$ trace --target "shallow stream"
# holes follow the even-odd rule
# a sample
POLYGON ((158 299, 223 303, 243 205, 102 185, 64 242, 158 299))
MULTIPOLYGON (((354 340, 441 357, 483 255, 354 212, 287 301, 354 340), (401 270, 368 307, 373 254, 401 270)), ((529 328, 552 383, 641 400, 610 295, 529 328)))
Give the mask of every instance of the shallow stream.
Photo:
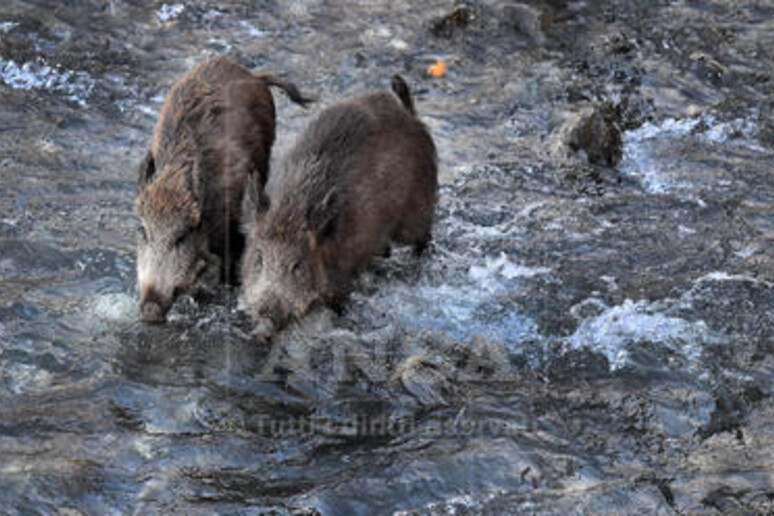
POLYGON ((774 512, 774 104, 774 7, 768 0, 615 0, 500 2, 311 1, 155 2, 143 0, 3 0, 0 9, 0 513, 184 514, 765 514, 774 512), (393 72, 404 74, 439 148, 442 183, 432 251, 419 260, 399 250, 364 274, 342 315, 320 312, 280 334, 271 347, 255 346, 230 291, 214 304, 179 299, 166 326, 152 327, 137 323, 134 259, 136 171, 165 93, 178 75, 207 56, 229 54, 252 68, 283 74, 321 101, 306 111, 277 94, 279 122, 275 160, 321 106, 388 84, 393 72), (429 77, 426 68, 440 58, 449 66, 443 77, 429 77))

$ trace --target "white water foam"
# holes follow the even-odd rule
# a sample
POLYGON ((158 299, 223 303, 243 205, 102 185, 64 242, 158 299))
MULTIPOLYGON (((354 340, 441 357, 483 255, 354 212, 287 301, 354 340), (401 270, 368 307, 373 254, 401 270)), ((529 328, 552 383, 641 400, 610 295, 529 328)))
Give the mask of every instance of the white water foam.
POLYGON ((59 67, 48 66, 44 61, 18 64, 14 61, 0 58, 0 81, 14 89, 28 90, 32 89, 41 90, 47 90, 68 95, 70 99, 84 106, 96 83, 87 72, 64 70, 59 67))
POLYGON ((47 389, 51 384, 53 380, 53 376, 51 372, 31 364, 17 363, 12 362, 8 363, 4 363, 0 375, 0 384, 5 385, 10 392, 17 394, 28 392, 38 392, 47 389))
POLYGON ((468 273, 461 283, 402 285, 398 284, 384 287, 369 303, 380 312, 388 314, 400 324, 416 330, 425 329, 446 333, 455 338, 464 340, 480 336, 511 346, 538 336, 538 327, 534 320, 520 313, 508 302, 517 290, 517 281, 550 273, 550 269, 542 267, 532 267, 514 263, 503 252, 498 258, 486 257, 483 263, 473 265, 468 268, 468 273))
POLYGON ((156 12, 156 16, 159 21, 163 23, 169 22, 174 20, 182 14, 186 8, 184 4, 180 3, 173 4, 163 4, 156 12))
POLYGON ((710 147, 723 146, 741 147, 758 152, 770 153, 757 143, 757 126, 753 118, 740 118, 729 121, 718 121, 714 115, 705 115, 699 117, 684 119, 668 118, 658 123, 647 122, 637 129, 623 133, 623 157, 620 169, 625 173, 638 178, 645 190, 653 194, 667 194, 676 193, 686 200, 694 200, 701 203, 691 192, 693 185, 675 178, 680 172, 679 167, 685 163, 675 163, 670 149, 688 138, 696 143, 710 147))
POLYGON ((568 343, 575 349, 586 347, 594 351, 603 353, 607 358, 612 370, 618 369, 627 365, 630 354, 630 346, 645 342, 661 345, 693 362, 698 359, 704 345, 714 340, 706 324, 702 321, 693 322, 677 317, 673 317, 657 312, 651 304, 643 300, 636 302, 627 299, 623 304, 607 308, 598 315, 585 319, 572 336, 568 337, 568 343))
POLYGON ((137 301, 130 296, 124 293, 114 293, 98 296, 91 304, 91 309, 93 314, 100 319, 111 321, 128 321, 135 320, 137 316, 137 301))
POLYGON ((0 34, 8 33, 9 32, 19 25, 17 22, 0 22, 0 34))
POLYGON ((680 189, 684 189, 686 185, 678 184, 662 171, 666 166, 658 160, 658 155, 653 148, 660 142, 669 142, 689 135, 700 123, 699 119, 680 120, 669 118, 658 124, 647 122, 637 129, 624 133, 623 142, 623 157, 620 168, 626 173, 637 177, 646 191, 652 194, 666 194, 680 189))
POLYGON ((696 280, 696 284, 709 281, 721 282, 725 281, 738 282, 747 282, 759 284, 762 284, 768 287, 774 286, 771 283, 761 279, 746 275, 736 274, 731 274, 724 271, 714 271, 700 277, 696 280))
POLYGON ((494 259, 487 257, 483 266, 471 266, 469 270, 469 276, 474 280, 480 283, 488 282, 493 277, 500 276, 510 280, 517 278, 531 278, 536 276, 550 273, 552 269, 544 267, 531 267, 511 262, 505 253, 501 253, 499 257, 494 259))
POLYGON ((248 36, 258 38, 263 38, 269 36, 271 32, 260 29, 250 22, 246 20, 242 20, 238 22, 238 23, 241 28, 244 29, 248 36))
MULTIPOLYGON (((487 493, 483 494, 477 493, 475 497, 468 494, 455 495, 440 501, 430 502, 422 506, 422 513, 450 515, 476 513, 483 511, 484 506, 490 501, 495 499, 496 495, 492 493, 487 493)), ((417 512, 413 511, 401 511, 394 512, 394 516, 408 516, 417 512)))
POLYGON ((707 142, 718 144, 730 144, 743 147, 760 152, 767 152, 767 150, 756 143, 757 139, 758 128, 756 122, 750 118, 741 118, 724 122, 718 122, 713 116, 709 115, 703 119, 708 128, 707 130, 700 133, 698 136, 707 142))

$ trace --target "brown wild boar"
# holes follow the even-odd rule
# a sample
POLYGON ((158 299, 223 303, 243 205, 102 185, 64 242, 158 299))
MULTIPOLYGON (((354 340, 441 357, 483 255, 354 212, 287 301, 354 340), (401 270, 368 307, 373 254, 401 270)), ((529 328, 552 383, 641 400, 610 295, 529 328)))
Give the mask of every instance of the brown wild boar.
POLYGON ((235 283, 238 278, 238 263, 244 248, 244 238, 240 231, 241 206, 248 177, 253 177, 258 186, 266 182, 270 153, 275 137, 275 106, 269 86, 280 86, 294 102, 304 105, 307 101, 293 85, 270 75, 255 75, 230 59, 218 57, 200 64, 182 76, 171 89, 162 107, 150 148, 140 167, 135 211, 140 220, 137 254, 137 270, 141 320, 161 323, 177 295, 194 287, 211 287, 220 280, 235 283))
POLYGON ((401 77, 394 76, 391 87, 398 98, 388 92, 376 92, 358 99, 339 103, 323 111, 305 130, 289 153, 271 174, 263 191, 258 182, 251 183, 245 198, 245 217, 248 242, 242 265, 241 303, 254 321, 256 339, 266 339, 292 319, 302 316, 317 304, 337 304, 346 295, 354 275, 368 265, 373 256, 385 252, 391 242, 413 245, 418 255, 429 244, 438 185, 435 145, 427 129, 416 117, 409 89, 401 77))

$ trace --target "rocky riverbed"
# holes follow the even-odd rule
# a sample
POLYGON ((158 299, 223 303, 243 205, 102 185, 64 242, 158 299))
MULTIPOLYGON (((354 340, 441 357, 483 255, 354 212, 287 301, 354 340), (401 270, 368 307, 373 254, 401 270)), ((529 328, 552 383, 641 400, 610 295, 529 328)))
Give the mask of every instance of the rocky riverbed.
POLYGON ((370 514, 769 514, 774 512, 774 123, 774 6, 763 0, 560 0, 456 2, 196 1, 179 2, 5 0, 0 11, 0 507, 3 513, 370 514), (275 159, 322 106, 388 84, 392 73, 401 73, 414 88, 418 110, 439 148, 442 183, 432 252, 418 261, 405 251, 380 260, 363 277, 341 315, 322 311, 278 335, 271 347, 254 345, 231 291, 212 304, 181 298, 165 326, 151 327, 137 323, 134 260, 136 167, 144 153, 163 96, 178 75, 207 56, 227 54, 252 68, 280 73, 321 100, 306 111, 277 94, 279 121, 275 159), (437 78, 427 72, 440 59, 448 68, 437 78))

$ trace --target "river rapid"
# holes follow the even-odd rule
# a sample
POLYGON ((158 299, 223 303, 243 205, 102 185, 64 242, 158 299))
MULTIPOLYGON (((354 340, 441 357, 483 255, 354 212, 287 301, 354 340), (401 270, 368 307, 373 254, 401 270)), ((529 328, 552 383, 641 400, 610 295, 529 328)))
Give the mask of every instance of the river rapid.
POLYGON ((4 514, 694 514, 771 514, 774 510, 774 52, 774 5, 765 0, 446 1, 187 1, 166 4, 144 0, 2 0, 0 7, 0 511, 4 514), (134 253, 136 172, 164 96, 178 75, 213 55, 230 55, 251 68, 282 74, 320 101, 305 111, 277 92, 278 128, 275 161, 322 106, 387 85, 393 72, 404 75, 439 149, 441 184, 432 251, 419 260, 399 249, 364 273, 342 313, 320 311, 279 334, 271 346, 254 345, 231 290, 211 304, 180 298, 165 325, 154 327, 137 323, 134 253), (441 59, 449 69, 435 78, 427 68, 441 59))

